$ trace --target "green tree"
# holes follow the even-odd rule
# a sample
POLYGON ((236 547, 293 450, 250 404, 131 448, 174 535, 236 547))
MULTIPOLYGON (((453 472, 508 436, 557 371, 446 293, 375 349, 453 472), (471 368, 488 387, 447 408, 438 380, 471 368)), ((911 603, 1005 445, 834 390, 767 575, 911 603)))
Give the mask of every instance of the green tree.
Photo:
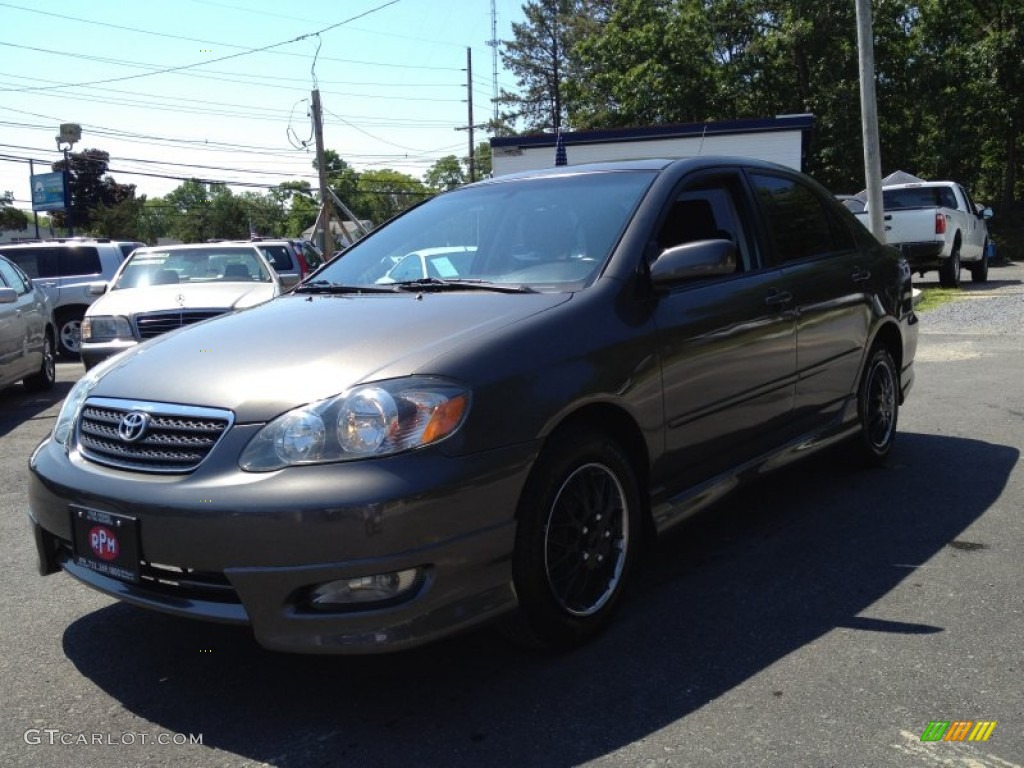
MULTIPOLYGON (((477 144, 474 153, 475 179, 478 180, 491 177, 493 173, 492 158, 492 150, 489 142, 484 141, 477 144)), ((466 170, 466 178, 469 179, 469 157, 463 157, 462 162, 466 170)))
POLYGON ((311 185, 305 181, 292 181, 286 182, 271 190, 271 195, 278 199, 287 212, 284 221, 284 235, 290 237, 299 237, 307 229, 315 223, 319 210, 319 205, 312 193, 311 185))
POLYGON ((574 78, 566 90, 572 100, 568 107, 570 122, 577 127, 611 127, 701 121, 712 116, 716 84, 714 76, 713 43, 704 15, 704 3, 700 0, 619 0, 600 33, 577 41, 575 52, 579 60, 578 70, 584 77, 574 78))
POLYGON ((92 219, 89 231, 92 235, 122 240, 140 240, 143 229, 143 213, 146 202, 146 195, 137 197, 133 195, 112 205, 101 203, 92 210, 92 219))
POLYGON ((353 208, 357 216, 370 219, 377 226, 411 206, 429 197, 433 194, 422 182, 409 175, 389 169, 364 171, 359 177, 359 189, 357 205, 353 208))
POLYGON ((138 239, 154 246, 159 239, 169 237, 172 229, 171 222, 177 216, 177 211, 173 209, 173 205, 162 198, 158 197, 146 199, 139 215, 138 239))
POLYGON ((565 84, 570 79, 583 80, 587 73, 579 69, 575 55, 576 42, 587 35, 596 35, 613 2, 609 0, 529 0, 522 7, 526 21, 512 24, 513 39, 502 43, 501 56, 505 66, 516 76, 518 91, 502 91, 497 101, 512 111, 502 115, 500 123, 523 122, 526 132, 552 132, 567 125, 571 116, 567 109, 563 92, 565 84))
POLYGON ((454 155, 449 155, 439 159, 426 172, 424 176, 424 183, 431 189, 439 192, 453 189, 466 183, 467 178, 459 159, 454 155))
POLYGON ((28 216, 22 211, 13 206, 13 193, 8 190, 0 194, 0 230, 22 230, 28 228, 28 216))
MULTIPOLYGON (((69 184, 71 199, 71 223, 74 228, 86 231, 90 230, 94 211, 101 205, 112 208, 135 195, 135 185, 124 185, 116 183, 107 173, 110 158, 109 153, 96 149, 86 149, 81 152, 69 154, 69 184)), ((66 228, 68 224, 67 211, 56 211, 51 215, 57 228, 66 228)), ((64 159, 52 164, 52 170, 59 172, 65 169, 64 159)))

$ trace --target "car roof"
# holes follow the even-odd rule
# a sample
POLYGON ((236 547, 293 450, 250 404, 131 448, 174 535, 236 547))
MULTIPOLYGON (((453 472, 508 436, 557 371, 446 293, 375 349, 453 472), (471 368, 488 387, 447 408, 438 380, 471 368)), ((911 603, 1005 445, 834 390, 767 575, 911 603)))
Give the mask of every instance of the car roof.
POLYGON ((481 181, 472 186, 486 185, 521 179, 578 175, 579 174, 624 171, 652 171, 661 172, 671 169, 682 172, 704 168, 725 165, 802 173, 797 169, 750 157, 719 155, 709 155, 686 158, 664 158, 620 160, 564 166, 555 166, 506 174, 481 181))

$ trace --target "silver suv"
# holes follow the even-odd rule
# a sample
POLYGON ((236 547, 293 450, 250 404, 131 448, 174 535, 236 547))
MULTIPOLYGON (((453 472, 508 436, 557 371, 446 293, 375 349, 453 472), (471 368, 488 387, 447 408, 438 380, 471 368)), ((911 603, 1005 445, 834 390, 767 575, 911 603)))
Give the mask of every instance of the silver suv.
POLYGON ((105 239, 79 239, 75 238, 0 246, 0 253, 19 266, 47 296, 53 309, 53 315, 57 330, 57 341, 60 355, 78 361, 81 347, 81 323, 86 309, 97 297, 88 293, 89 283, 110 280, 123 260, 124 254, 119 244, 105 239))

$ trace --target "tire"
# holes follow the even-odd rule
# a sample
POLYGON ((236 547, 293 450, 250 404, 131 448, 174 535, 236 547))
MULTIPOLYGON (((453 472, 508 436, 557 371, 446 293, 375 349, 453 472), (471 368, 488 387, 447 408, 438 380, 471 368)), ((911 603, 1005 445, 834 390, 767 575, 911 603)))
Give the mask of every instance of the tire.
POLYGON ((52 337, 48 331, 44 337, 43 359, 39 371, 32 375, 25 378, 23 382, 24 388, 31 392, 41 392, 51 390, 55 384, 56 376, 56 364, 52 337))
POLYGON ((942 262, 939 268, 940 284, 942 288, 958 288, 960 285, 960 273, 961 269, 960 254, 960 244, 958 240, 954 245, 953 249, 949 258, 942 262))
POLYGON ((636 477, 628 458, 614 441, 591 428, 568 430, 552 437, 535 464, 520 499, 513 565, 513 579, 519 603, 517 611, 506 618, 500 628, 515 642, 537 648, 561 650, 580 645, 607 625, 620 601, 640 544, 642 511, 636 477))
POLYGON ((858 452, 866 464, 874 466, 883 466, 890 455, 896 437, 899 403, 899 373, 888 350, 881 346, 877 346, 872 349, 862 376, 857 395, 858 417, 860 428, 858 439, 858 452))
POLYGON ((988 278, 988 241, 986 240, 983 246, 981 259, 977 262, 971 264, 970 269, 972 278, 972 282, 983 283, 987 282, 988 278))
POLYGON ((62 357, 76 361, 80 359, 81 339, 81 326, 84 312, 70 313, 60 314, 57 319, 58 331, 58 345, 59 352, 62 357))

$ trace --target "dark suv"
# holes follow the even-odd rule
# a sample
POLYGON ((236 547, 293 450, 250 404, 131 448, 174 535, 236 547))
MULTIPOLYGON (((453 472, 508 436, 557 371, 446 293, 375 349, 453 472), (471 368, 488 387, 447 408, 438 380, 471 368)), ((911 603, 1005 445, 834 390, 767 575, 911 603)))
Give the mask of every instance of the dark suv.
POLYGON ((88 293, 89 283, 110 280, 125 257, 120 244, 106 239, 73 238, 0 246, 0 253, 19 266, 49 298, 57 330, 58 349, 63 357, 78 360, 81 346, 81 322, 86 310, 96 297, 88 293))

